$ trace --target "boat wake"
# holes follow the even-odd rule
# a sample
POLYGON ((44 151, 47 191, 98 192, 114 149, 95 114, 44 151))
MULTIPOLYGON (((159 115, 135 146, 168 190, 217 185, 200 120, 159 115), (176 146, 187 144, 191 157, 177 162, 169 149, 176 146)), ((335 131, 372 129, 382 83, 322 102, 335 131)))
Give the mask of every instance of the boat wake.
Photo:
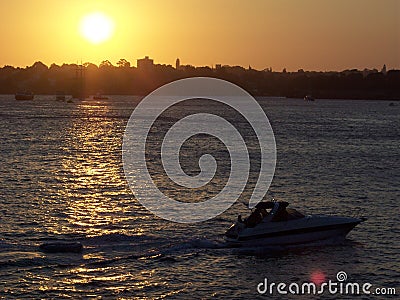
POLYGON ((83 238, 47 241, 35 247, 29 245, 16 247, 5 243, 0 244, 2 250, 0 254, 0 266, 5 267, 17 266, 30 269, 51 267, 52 268, 99 267, 103 267, 126 260, 156 261, 171 262, 186 259, 192 255, 227 255, 269 257, 283 256, 289 252, 301 251, 315 247, 343 244, 344 239, 332 238, 311 243, 286 246, 241 246, 229 244, 221 237, 220 239, 196 238, 188 240, 173 241, 169 239, 145 235, 106 234, 101 236, 83 238), (82 251, 76 251, 78 245, 82 245, 82 251), (51 250, 46 252, 46 246, 51 250))

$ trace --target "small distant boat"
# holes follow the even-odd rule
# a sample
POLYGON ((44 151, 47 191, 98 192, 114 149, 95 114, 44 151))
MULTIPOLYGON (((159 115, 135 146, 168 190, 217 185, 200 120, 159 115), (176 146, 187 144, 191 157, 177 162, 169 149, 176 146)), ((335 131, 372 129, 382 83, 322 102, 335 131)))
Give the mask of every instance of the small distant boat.
POLYGON ((314 97, 310 95, 306 95, 304 98, 305 101, 315 101, 315 98, 314 97))
POLYGON ((33 100, 34 98, 34 94, 32 92, 24 91, 22 92, 17 92, 15 95, 15 100, 33 100))
POLYGON ((84 94, 82 93, 76 93, 72 94, 72 99, 79 100, 84 100, 88 97, 84 94))
POLYGON ((66 99, 66 97, 65 92, 61 91, 57 91, 56 94, 56 100, 61 101, 65 101, 66 99))
POLYGON ((109 99, 108 97, 103 95, 99 93, 98 93, 92 97, 94 98, 92 99, 99 100, 105 100, 109 99))

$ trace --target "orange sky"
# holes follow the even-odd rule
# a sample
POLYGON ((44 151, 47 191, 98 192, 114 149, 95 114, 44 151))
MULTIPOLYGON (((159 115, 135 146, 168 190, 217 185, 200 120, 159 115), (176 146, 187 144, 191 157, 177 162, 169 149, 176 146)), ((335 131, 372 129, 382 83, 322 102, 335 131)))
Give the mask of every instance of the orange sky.
POLYGON ((174 64, 176 57, 180 58, 182 64, 205 65, 226 64, 248 66, 258 69, 270 67, 278 71, 285 67, 289 70, 303 68, 307 70, 341 70, 351 68, 381 68, 384 63, 390 68, 400 68, 400 0, 253 0, 249 1, 229 0, 191 0, 151 1, 115 0, 111 1, 75 0, 15 0, 0 2, 1 22, 0 31, 1 45, 0 66, 7 65, 22 66, 31 65, 36 61, 41 61, 48 65, 52 63, 74 63, 78 61, 98 63, 107 59, 114 64, 123 57, 136 66, 136 59, 148 55, 155 59, 156 63, 174 64), (82 17, 94 11, 100 11, 109 16, 115 24, 115 32, 111 39, 101 44, 93 45, 79 34, 79 24, 82 17))

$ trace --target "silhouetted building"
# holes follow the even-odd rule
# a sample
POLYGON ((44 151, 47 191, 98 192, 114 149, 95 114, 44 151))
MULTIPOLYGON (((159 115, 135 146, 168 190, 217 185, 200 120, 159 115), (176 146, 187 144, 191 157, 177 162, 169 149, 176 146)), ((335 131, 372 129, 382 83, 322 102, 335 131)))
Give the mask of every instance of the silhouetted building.
POLYGON ((180 68, 180 60, 178 57, 176 60, 176 70, 179 70, 180 68))
POLYGON ((226 73, 230 74, 239 75, 246 71, 245 68, 244 68, 240 66, 235 66, 223 65, 222 67, 226 73))
POLYGON ((148 71, 153 69, 154 68, 154 64, 153 59, 151 59, 147 56, 145 56, 145 58, 137 60, 137 67, 139 70, 148 71))
POLYGON ((180 68, 182 71, 189 72, 196 70, 196 69, 197 68, 192 65, 180 65, 180 68))
POLYGON ((387 73, 386 65, 384 64, 381 71, 382 74, 386 75, 387 73))

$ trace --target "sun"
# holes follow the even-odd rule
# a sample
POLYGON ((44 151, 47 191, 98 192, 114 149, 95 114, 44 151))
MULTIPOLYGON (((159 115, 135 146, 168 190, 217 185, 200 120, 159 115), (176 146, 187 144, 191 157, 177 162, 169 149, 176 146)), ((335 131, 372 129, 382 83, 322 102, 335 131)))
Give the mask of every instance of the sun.
POLYGON ((80 31, 82 36, 90 42, 94 44, 99 44, 106 41, 112 37, 114 30, 114 23, 111 18, 110 18, 105 14, 101 12, 94 12, 84 16, 81 21, 80 26, 80 31))

